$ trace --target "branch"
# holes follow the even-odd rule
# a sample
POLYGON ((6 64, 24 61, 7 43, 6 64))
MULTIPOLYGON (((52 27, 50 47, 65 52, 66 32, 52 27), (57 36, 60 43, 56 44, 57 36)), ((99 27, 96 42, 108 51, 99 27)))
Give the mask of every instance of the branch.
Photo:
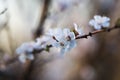
MULTIPOLYGON (((109 32, 116 29, 120 29, 120 27, 119 26, 115 26, 110 28, 99 30, 95 30, 97 31, 90 32, 87 34, 81 36, 77 36, 76 39, 77 41, 77 39, 88 38, 89 36, 92 37, 94 35, 105 32, 109 32)), ((43 48, 37 50, 33 50, 33 52, 31 53, 35 54, 39 54, 43 51, 46 50, 44 51, 49 51, 50 48, 54 46, 51 45, 49 45, 45 48, 47 49, 43 48)), ((15 57, 7 62, 5 63, 8 64, 9 64, 16 61, 17 59, 18 61, 18 56, 15 56, 15 57)))
POLYGON ((76 37, 76 39, 87 38, 88 38, 88 36, 92 37, 93 35, 104 32, 109 32, 116 29, 120 28, 120 27, 116 26, 114 27, 105 29, 93 31, 94 32, 88 32, 90 33, 80 36, 76 37))
POLYGON ((43 26, 47 17, 48 11, 49 6, 51 2, 51 0, 45 0, 44 3, 43 9, 41 17, 37 30, 35 34, 35 38, 39 36, 43 33, 43 26))
POLYGON ((4 14, 7 10, 7 8, 5 8, 1 13, 0 11, 0 15, 4 14))
MULTIPOLYGON (((102 30, 96 30, 92 32, 90 32, 87 34, 80 36, 76 36, 76 38, 74 39, 78 40, 76 39, 88 38, 89 36, 92 37, 94 35, 105 32, 109 32, 116 29, 120 29, 120 18, 116 23, 114 27, 101 29, 102 30)), ((35 54, 39 54, 43 51, 46 50, 44 51, 49 51, 50 48, 54 46, 50 45, 47 45, 49 46, 46 46, 46 48, 39 49, 37 50, 33 50, 33 52, 31 53, 35 54)), ((6 67, 7 66, 17 61, 18 61, 18 56, 16 56, 10 60, 6 62, 5 63, 6 67)), ((27 79, 30 73, 29 72, 31 71, 28 71, 28 75, 27 73, 25 77, 27 79)), ((0 70, 0 74, 2 74, 3 72, 3 74, 5 73, 0 70)), ((32 67, 31 66, 29 70, 31 70, 32 67)), ((29 65, 32 66, 32 65, 33 64, 29 65)), ((4 11, 3 12, 4 14, 4 11)))

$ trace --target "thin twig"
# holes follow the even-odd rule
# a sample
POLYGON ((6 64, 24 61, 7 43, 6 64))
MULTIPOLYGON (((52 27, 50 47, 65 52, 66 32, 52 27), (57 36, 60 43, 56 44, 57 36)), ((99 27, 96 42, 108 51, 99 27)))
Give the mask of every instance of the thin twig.
POLYGON ((104 32, 109 32, 115 29, 116 29, 120 28, 120 27, 114 27, 110 28, 104 29, 94 31, 92 32, 88 32, 90 33, 80 36, 76 37, 76 39, 87 38, 88 38, 88 36, 92 37, 93 35, 104 32))
POLYGON ((7 8, 5 8, 1 13, 0 11, 0 15, 5 13, 7 10, 7 8))

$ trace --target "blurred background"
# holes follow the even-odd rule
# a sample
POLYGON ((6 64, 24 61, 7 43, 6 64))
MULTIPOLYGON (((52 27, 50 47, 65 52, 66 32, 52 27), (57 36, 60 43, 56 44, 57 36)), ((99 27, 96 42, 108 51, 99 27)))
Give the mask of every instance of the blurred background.
POLYGON ((110 28, 114 26, 117 19, 120 18, 120 0, 0 0, 0 80, 120 80, 120 30, 114 30, 108 33, 101 33, 88 38, 89 39, 83 39, 77 40, 77 47, 66 53, 64 57, 60 57, 58 52, 55 48, 51 48, 49 53, 44 51, 38 54, 35 54, 35 60, 31 61, 28 61, 24 64, 20 63, 15 57, 16 57, 16 53, 15 52, 16 48, 20 46, 22 43, 35 40, 38 37, 40 37, 51 28, 55 28, 60 27, 64 28, 65 27, 73 28, 73 23, 77 23, 84 31, 84 33, 89 33, 87 32, 93 31, 93 28, 88 25, 89 20, 95 15, 107 16, 111 18, 111 24, 110 28))

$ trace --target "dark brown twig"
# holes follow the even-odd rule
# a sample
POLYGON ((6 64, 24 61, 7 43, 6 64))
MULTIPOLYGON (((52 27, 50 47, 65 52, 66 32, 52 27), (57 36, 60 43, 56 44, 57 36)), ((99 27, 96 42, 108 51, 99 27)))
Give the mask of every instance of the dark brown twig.
POLYGON ((76 39, 87 38, 88 38, 88 36, 92 37, 93 35, 104 32, 109 32, 115 29, 116 29, 120 28, 120 27, 116 27, 115 25, 115 27, 104 29, 98 30, 91 32, 90 32, 87 34, 80 36, 76 37, 76 39))
POLYGON ((0 15, 5 13, 7 10, 7 8, 5 8, 1 13, 0 11, 0 15))

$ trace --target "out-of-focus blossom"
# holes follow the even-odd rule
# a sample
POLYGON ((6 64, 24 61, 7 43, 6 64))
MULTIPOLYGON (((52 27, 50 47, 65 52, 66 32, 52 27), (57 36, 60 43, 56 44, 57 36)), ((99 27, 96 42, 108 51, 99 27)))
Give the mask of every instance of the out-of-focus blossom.
POLYGON ((28 52, 32 52, 34 49, 34 42, 29 43, 28 41, 27 43, 23 43, 20 47, 16 49, 16 53, 19 54, 28 52))
POLYGON ((109 24, 110 18, 104 16, 102 17, 98 15, 96 15, 93 17, 95 18, 89 21, 89 25, 93 26, 95 29, 100 30, 100 29, 109 27, 110 23, 109 24))
POLYGON ((19 48, 16 49, 16 53, 20 56, 19 57, 20 62, 25 63, 26 59, 33 60, 34 58, 33 54, 32 53, 33 49, 34 51, 34 45, 33 47, 34 43, 35 42, 30 42, 32 43, 26 43, 22 44, 19 48))
POLYGON ((43 48, 46 48, 48 40, 49 40, 49 37, 44 36, 40 38, 38 38, 37 37, 36 42, 31 42, 23 43, 20 47, 16 49, 16 53, 19 55, 19 59, 21 62, 25 62, 26 59, 33 60, 34 59, 33 50, 39 50, 43 48))
POLYGON ((20 62, 25 63, 27 59, 29 60, 33 60, 34 59, 34 55, 31 53, 22 53, 21 55, 20 53, 19 60, 20 62))
POLYGON ((42 36, 41 38, 37 38, 36 41, 36 43, 35 41, 33 46, 35 50, 36 49, 46 48, 47 44, 48 46, 48 40, 49 42, 50 38, 46 36, 42 36))

